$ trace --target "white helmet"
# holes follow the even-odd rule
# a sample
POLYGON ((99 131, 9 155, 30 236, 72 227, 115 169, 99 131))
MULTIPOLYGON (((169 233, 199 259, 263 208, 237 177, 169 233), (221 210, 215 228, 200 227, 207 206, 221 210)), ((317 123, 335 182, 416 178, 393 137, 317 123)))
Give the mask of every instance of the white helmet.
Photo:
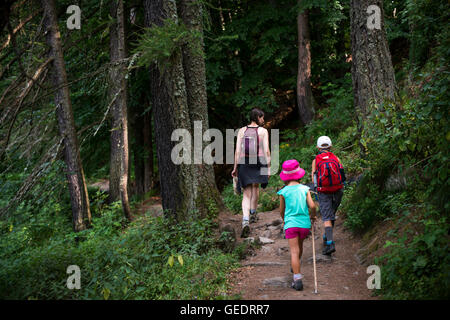
POLYGON ((317 143, 317 147, 320 148, 328 148, 332 146, 332 144, 331 139, 327 136, 322 136, 318 138, 317 143))

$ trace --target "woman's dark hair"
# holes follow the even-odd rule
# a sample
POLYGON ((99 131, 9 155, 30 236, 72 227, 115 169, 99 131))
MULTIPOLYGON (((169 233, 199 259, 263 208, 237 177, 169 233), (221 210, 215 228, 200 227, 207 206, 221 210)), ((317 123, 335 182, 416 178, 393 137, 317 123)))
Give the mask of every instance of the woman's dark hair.
POLYGON ((261 109, 257 108, 253 108, 250 113, 250 121, 255 121, 253 122, 259 123, 259 117, 263 117, 264 116, 264 112, 261 109))

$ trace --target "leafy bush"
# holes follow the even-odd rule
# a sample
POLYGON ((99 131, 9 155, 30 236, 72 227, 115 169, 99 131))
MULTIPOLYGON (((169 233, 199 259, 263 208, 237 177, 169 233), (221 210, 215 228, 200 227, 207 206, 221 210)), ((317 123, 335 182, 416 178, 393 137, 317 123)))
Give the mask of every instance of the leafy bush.
POLYGON ((226 254, 215 248, 212 220, 207 219, 177 223, 169 219, 146 216, 140 217, 127 228, 123 228, 124 219, 119 203, 115 203, 110 206, 105 207, 99 216, 93 218, 92 228, 75 234, 66 228, 63 232, 54 231, 45 243, 34 237, 38 230, 53 230, 41 225, 30 230, 28 226, 10 228, 5 224, 1 224, 2 236, 0 242, 0 290, 2 299, 213 299, 225 293, 226 285, 226 273, 237 262, 237 253, 226 254), (66 286, 67 275, 66 270, 69 265, 78 265, 81 270, 81 290, 69 290, 66 286))
POLYGON ((224 187, 222 194, 222 195, 225 206, 232 212, 236 214, 237 213, 241 212, 242 208, 242 194, 240 195, 235 195, 234 192, 233 188, 233 184, 229 184, 224 187))
POLYGON ((387 253, 375 259, 375 263, 382 265, 382 295, 389 299, 448 299, 450 291, 450 273, 448 223, 448 212, 450 205, 447 200, 449 191, 448 164, 449 153, 448 116, 448 71, 444 61, 437 56, 427 62, 421 73, 411 73, 411 77, 414 81, 402 92, 399 104, 389 103, 374 106, 371 114, 365 122, 360 143, 366 148, 365 158, 360 161, 361 166, 365 168, 364 176, 358 186, 351 187, 344 200, 342 208, 346 216, 346 226, 355 232, 362 232, 374 226, 374 224, 385 219, 398 219, 398 224, 406 227, 397 235, 396 240, 386 242, 387 253))
POLYGON ((396 242, 387 242, 385 246, 390 248, 388 253, 375 259, 375 263, 383 266, 381 270, 381 292, 386 299, 450 299, 450 252, 448 230, 448 221, 447 217, 436 218, 437 212, 423 208, 424 213, 421 217, 413 218, 411 213, 407 213, 399 222, 403 224, 413 221, 417 225, 424 230, 418 234, 412 228, 398 237, 396 242))

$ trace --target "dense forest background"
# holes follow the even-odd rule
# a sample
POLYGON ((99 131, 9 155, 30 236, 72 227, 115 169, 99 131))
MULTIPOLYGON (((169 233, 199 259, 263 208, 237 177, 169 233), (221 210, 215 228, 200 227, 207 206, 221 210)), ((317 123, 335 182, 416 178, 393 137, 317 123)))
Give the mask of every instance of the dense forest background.
MULTIPOLYGON (((6 0, 0 6, 0 298, 13 299, 224 299, 227 289, 226 274, 238 265, 247 248, 245 244, 228 251, 219 245, 228 235, 218 232, 217 214, 225 209, 239 214, 241 198, 233 194, 230 173, 233 165, 174 165, 170 160, 171 132, 178 127, 193 132, 197 120, 206 128, 235 129, 247 124, 249 111, 256 106, 266 111, 266 128, 280 130, 279 161, 296 158, 308 174, 318 135, 330 135, 335 150, 345 165, 349 179, 341 209, 347 229, 368 242, 364 258, 382 266, 382 289, 376 293, 387 299, 433 299, 450 297, 449 190, 448 58, 450 54, 449 3, 443 0, 362 1, 315 0, 246 1, 216 0, 116 0, 110 1, 76 0, 6 0), (78 265, 83 271, 81 290, 67 290, 67 266, 78 265), (381 8, 381 29, 368 30, 366 7, 375 4, 381 8), (67 8, 74 4, 81 8, 81 28, 69 29, 67 8), (138 209, 161 198, 164 213, 161 217, 138 209), (93 186, 98 180, 107 183, 107 190, 93 186)), ((261 195, 260 212, 277 208, 276 191, 282 184, 275 174, 261 195)))

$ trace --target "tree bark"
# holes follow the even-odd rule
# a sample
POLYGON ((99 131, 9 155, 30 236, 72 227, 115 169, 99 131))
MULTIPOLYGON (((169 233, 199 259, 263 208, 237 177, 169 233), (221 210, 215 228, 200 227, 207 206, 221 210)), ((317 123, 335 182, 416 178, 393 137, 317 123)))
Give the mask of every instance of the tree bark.
MULTIPOLYGON (((301 122, 305 125, 311 122, 314 116, 314 112, 313 99, 311 87, 311 63, 310 40, 308 21, 309 17, 308 9, 298 13, 297 19, 298 35, 298 65, 297 88, 297 101, 301 122)), ((299 5, 301 8, 302 0, 299 0, 299 5)))
POLYGON ((152 122, 152 109, 144 113, 144 112, 148 105, 145 101, 145 94, 143 94, 142 105, 143 107, 136 110, 133 125, 135 138, 134 157, 135 171, 136 193, 142 196, 153 188, 154 179, 153 178, 154 173, 153 166, 153 155, 152 122))
MULTIPOLYGON (((370 112, 370 103, 380 104, 386 99, 395 100, 397 91, 397 87, 389 49, 384 27, 384 21, 383 0, 351 0, 351 5, 350 12, 351 22, 352 64, 352 76, 355 108, 360 120, 365 119, 370 112), (370 15, 367 10, 370 5, 377 5, 381 11, 381 29, 369 29, 367 25, 367 20, 370 15)), ((361 130, 361 124, 359 126, 361 130)))
POLYGON ((55 94, 56 113, 57 113, 59 132, 63 139, 64 151, 64 157, 66 166, 68 183, 71 201, 73 220, 73 227, 75 231, 79 231, 84 230, 91 221, 91 216, 88 195, 79 149, 71 103, 66 71, 61 42, 54 0, 42 0, 42 4, 44 8, 45 21, 45 25, 47 33, 47 42, 50 47, 49 58, 53 59, 52 63, 53 67, 52 78, 54 86, 58 88, 55 94))
MULTIPOLYGON (((191 123, 191 132, 195 132, 194 127, 194 121, 202 122, 201 139, 204 133, 209 128, 206 83, 206 69, 203 54, 204 50, 203 33, 203 7, 199 0, 181 0, 179 7, 179 16, 188 29, 199 34, 198 44, 199 48, 197 53, 190 46, 186 45, 182 48, 183 58, 183 67, 186 85, 188 106, 191 123)), ((214 170, 212 165, 200 164, 194 164, 194 168, 196 180, 193 186, 193 192, 195 196, 196 207, 200 212, 201 216, 206 216, 209 205, 213 204, 219 207, 223 206, 220 194, 215 183, 214 170)), ((203 141, 202 148, 199 152, 202 156, 204 148, 208 143, 203 141)))
POLYGON ((150 110, 144 114, 143 136, 144 136, 143 142, 144 152, 145 152, 144 159, 144 193, 146 193, 152 189, 154 185, 154 162, 153 160, 154 156, 153 151, 152 116, 153 110, 150 110))
POLYGON ((134 133, 134 143, 133 147, 134 161, 135 191, 135 193, 140 196, 144 195, 144 175, 143 136, 143 123, 141 113, 141 108, 136 108, 136 110, 133 109, 129 110, 133 112, 132 124, 131 122, 130 124, 133 129, 134 133))
POLYGON ((124 213, 128 220, 132 220, 132 216, 129 204, 128 191, 128 181, 129 175, 128 171, 129 161, 128 132, 127 97, 127 82, 126 78, 127 70, 124 60, 127 54, 125 44, 125 30, 124 7, 123 0, 114 0, 111 2, 110 13, 115 20, 111 25, 110 30, 110 59, 113 64, 109 72, 110 80, 110 85, 109 96, 112 101, 111 110, 112 126, 110 140, 111 144, 110 165, 109 199, 111 202, 121 200, 124 213))
MULTIPOLYGON (((195 197, 192 191, 194 180, 192 165, 183 163, 176 165, 171 158, 171 152, 176 143, 170 140, 174 129, 182 129, 191 130, 191 124, 188 107, 181 51, 174 51, 170 64, 164 66, 164 71, 156 65, 150 66, 151 92, 152 106, 154 110, 155 140, 157 145, 158 165, 160 179, 162 202, 166 214, 173 215, 179 220, 185 220, 195 212, 195 197)), ((155 26, 162 26, 165 19, 178 19, 175 0, 144 0, 145 22, 147 27, 155 26)))

